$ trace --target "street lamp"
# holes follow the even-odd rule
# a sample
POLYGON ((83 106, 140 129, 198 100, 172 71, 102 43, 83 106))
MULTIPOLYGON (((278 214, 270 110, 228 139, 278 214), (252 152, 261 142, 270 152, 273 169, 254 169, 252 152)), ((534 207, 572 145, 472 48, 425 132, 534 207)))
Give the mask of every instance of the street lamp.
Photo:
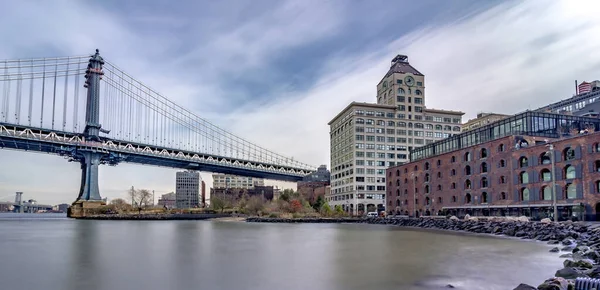
POLYGON ((416 199, 417 201, 416 194, 416 176, 414 172, 410 174, 413 180, 413 217, 417 218, 416 217, 416 199))
POLYGON ((548 146, 550 151, 551 167, 551 189, 553 201, 554 221, 558 222, 557 200, 556 196, 555 175, 555 165, 554 148, 553 144, 550 144, 546 146, 548 146))

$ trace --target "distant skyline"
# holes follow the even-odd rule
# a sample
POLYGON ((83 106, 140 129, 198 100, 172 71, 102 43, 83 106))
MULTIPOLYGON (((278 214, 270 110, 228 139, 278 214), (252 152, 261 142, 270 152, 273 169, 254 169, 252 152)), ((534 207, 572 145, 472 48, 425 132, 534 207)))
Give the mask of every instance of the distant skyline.
MULTIPOLYGON (((8 59, 91 54, 97 47, 105 58, 170 99, 225 129, 276 152, 313 165, 329 164, 329 121, 352 101, 375 102, 376 85, 389 68, 389 63, 396 54, 408 55, 410 63, 425 75, 428 107, 466 112, 464 122, 482 112, 512 114, 570 97, 575 93, 574 82, 600 79, 600 40, 596 35, 600 28, 600 19, 594 15, 600 6, 598 1, 478 1, 474 0, 401 2, 377 1, 180 1, 176 6, 162 1, 126 2, 113 0, 100 2, 59 0, 55 1, 7 1, 0 12, 0 17, 13 28, 1 31, 0 59, 8 59)), ((51 204, 75 201, 79 188, 80 166, 53 155, 0 150, 0 201, 10 200, 15 191, 23 191, 25 198, 51 204)), ((102 196, 110 198, 126 197, 126 190, 132 186, 154 190, 157 196, 174 190, 176 170, 122 163, 116 167, 103 166, 100 170, 100 188, 102 196)), ((202 178, 212 187, 211 173, 202 172, 202 178)), ((265 182, 291 188, 293 183, 265 182)))

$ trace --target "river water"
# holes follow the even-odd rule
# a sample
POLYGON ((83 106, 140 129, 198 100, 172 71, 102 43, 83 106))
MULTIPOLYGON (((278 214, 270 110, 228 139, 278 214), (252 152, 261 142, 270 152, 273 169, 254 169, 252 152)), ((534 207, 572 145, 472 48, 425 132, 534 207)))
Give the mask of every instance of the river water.
POLYGON ((267 224, 220 221, 90 221, 66 219, 63 215, 36 215, 0 214, 0 289, 20 290, 43 289, 67 290, 164 289, 274 289, 278 290, 361 289, 441 289, 449 283, 459 289, 511 290, 522 282, 537 285, 559 269, 562 262, 558 255, 549 253, 549 246, 542 243, 504 238, 419 230, 409 230, 391 226, 375 225, 308 224, 267 224))

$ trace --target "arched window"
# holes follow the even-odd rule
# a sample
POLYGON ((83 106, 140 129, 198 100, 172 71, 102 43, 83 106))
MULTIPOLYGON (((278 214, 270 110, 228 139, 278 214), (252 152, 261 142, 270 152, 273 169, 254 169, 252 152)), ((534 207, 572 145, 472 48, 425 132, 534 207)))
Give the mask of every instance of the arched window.
POLYGON ((452 196, 451 201, 452 203, 456 203, 456 196, 452 196))
POLYGON ((481 180, 481 187, 484 188, 488 187, 488 181, 486 177, 483 177, 481 180))
POLYGON ((442 197, 438 197, 438 204, 442 204, 443 202, 443 201, 442 197))
POLYGON ((486 164, 485 162, 481 164, 481 172, 484 173, 488 172, 487 166, 487 162, 486 164))
POLYGON ((405 95, 405 90, 402 88, 398 88, 397 92, 399 96, 400 95, 405 95))
POLYGON ((425 165, 425 170, 429 170, 430 169, 430 165, 429 162, 426 162, 425 165))
POLYGON ((575 158, 575 152, 572 148, 568 147, 563 150, 563 157, 565 161, 570 160, 576 159, 575 158))
POLYGON ((400 196, 400 189, 398 189, 396 190, 397 196, 400 196))
POLYGON ((521 184, 525 184, 529 183, 528 174, 529 173, 522 171, 519 175, 519 180, 521 184))
POLYGON ((454 163, 456 161, 456 157, 454 156, 452 156, 451 159, 451 163, 454 163))
POLYGON ((464 155, 464 161, 471 161, 471 156, 470 152, 466 152, 464 155))
POLYGON ((406 177, 404 180, 405 185, 406 184, 408 183, 408 179, 406 177))
MULTIPOLYGON (((392 185, 392 181, 388 181, 390 182, 388 184, 390 188, 392 185)), ((396 182, 399 183, 399 181, 396 182)))
POLYGON ((437 166, 440 166, 441 164, 441 160, 438 159, 437 162, 437 166))
POLYGON ((408 200, 405 199, 404 204, 407 205, 408 205, 408 200))
POLYGON ((442 185, 438 185, 437 188, 438 191, 441 191, 442 189, 442 185))
POLYGON ((409 169, 405 168, 404 171, 404 173, 407 173, 407 170, 409 169))
POLYGON ((502 169, 503 168, 507 165, 506 164, 505 160, 501 159, 503 160, 500 160, 499 165, 502 169))
POLYGON ((466 204, 470 204, 472 200, 471 195, 472 194, 467 193, 465 196, 465 202, 466 204))
POLYGON ((528 165, 528 158, 523 156, 519 158, 519 164, 520 168, 527 167, 528 165))
POLYGON ((417 171, 418 170, 418 166, 416 164, 414 167, 414 171, 417 171))
POLYGON ((480 158, 487 158, 487 150, 486 148, 482 148, 480 154, 480 158))
POLYGON ((570 183, 568 183, 565 188, 566 194, 566 198, 569 199, 576 199, 577 196, 576 191, 576 187, 574 184, 570 183))
POLYGON ((396 170, 396 176, 399 176, 400 174, 400 170, 398 170, 400 169, 396 170))
POLYGON ((506 183, 506 179, 505 176, 500 176, 499 182, 500 184, 504 184, 506 183))
POLYGON ((426 185, 425 188, 425 193, 430 193, 430 190, 429 185, 426 185))
POLYGON ((544 200, 552 200, 552 190, 550 186, 543 186, 542 189, 542 194, 541 199, 544 200))
POLYGON ((392 202, 391 199, 388 203, 389 206, 392 206, 392 202))
POLYGON ((471 189, 472 187, 471 181, 468 179, 465 181, 465 189, 471 189))
POLYGON ((521 191, 521 201, 529 201, 530 196, 529 195, 529 189, 527 188, 522 188, 521 191))
POLYGON ((408 128, 413 128, 413 123, 409 122, 408 124, 408 128))
POLYGON ((425 199, 426 203, 426 205, 430 205, 431 204, 431 200, 430 197, 426 197, 425 199))
POLYGON ((392 172, 390 170, 388 173, 388 177, 391 177, 392 176, 392 172))
POLYGON ((399 122, 397 123, 398 127, 402 127, 405 128, 407 126, 405 122, 399 122))
POLYGON ((501 200, 506 200, 506 193, 505 192, 501 192, 500 197, 501 200))
POLYGON ((600 160, 596 160, 595 163, 595 171, 600 172, 600 160))
POLYGON ((597 181, 596 181, 595 185, 596 189, 596 193, 600 193, 600 180, 599 180, 597 181))
POLYGON ((540 164, 544 165, 551 164, 551 158, 549 153, 547 152, 545 152, 540 155, 540 164))
POLYGON ((398 180, 400 179, 396 180, 396 186, 400 186, 400 180, 398 180))
POLYGON ((567 165, 564 170, 565 170, 565 175, 566 179, 572 179, 576 178, 576 172, 575 167, 571 165, 567 165))
POLYGON ((437 176, 438 179, 442 177, 442 175, 440 171, 439 173, 438 171, 437 176))
POLYGON ((356 124, 364 124, 365 122, 365 120, 361 118, 357 118, 356 120, 356 124))
POLYGON ((500 144, 498 147, 498 152, 503 152, 505 147, 505 145, 504 144, 500 144))
POLYGON ((435 130, 442 130, 443 126, 442 128, 442 125, 435 125, 435 130))
POLYGON ((456 183, 453 182, 451 185, 451 189, 456 189, 456 183))
POLYGON ((452 130, 456 132, 460 132, 461 131, 461 127, 459 126, 454 126, 452 130))
POLYGON ((400 200, 396 200, 396 205, 398 208, 401 204, 400 200))
POLYGON ((408 191, 406 188, 404 191, 405 196, 406 195, 408 195, 408 191))
POLYGON ((383 86, 383 88, 387 88, 387 81, 384 81, 383 84, 382 88, 383 86))
POLYGON ((453 169, 451 171, 451 176, 455 176, 456 175, 456 171, 457 170, 453 169))
POLYGON ((600 152, 600 143, 596 143, 594 146, 595 150, 595 152, 600 152))
POLYGON ((465 175, 471 175, 471 168, 468 164, 465 168, 465 175))
POLYGON ((483 192, 481 196, 481 202, 484 203, 488 203, 488 196, 487 192, 483 192))
POLYGON ((416 95, 420 95, 423 93, 419 90, 416 90, 415 93, 416 95))
POLYGON ((425 182, 429 182, 430 180, 430 176, 428 172, 426 175, 425 173, 425 182))
POLYGON ((540 173, 541 180, 544 181, 551 181, 552 177, 551 175, 551 171, 548 169, 542 169, 540 173))

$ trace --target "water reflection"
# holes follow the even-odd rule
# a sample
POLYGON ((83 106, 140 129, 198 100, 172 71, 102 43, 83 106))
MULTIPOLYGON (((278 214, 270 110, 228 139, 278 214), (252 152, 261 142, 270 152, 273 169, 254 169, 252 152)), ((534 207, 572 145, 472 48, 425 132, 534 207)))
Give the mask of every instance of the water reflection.
POLYGON ((460 289, 512 289, 521 282, 536 284, 554 273, 562 261, 548 253, 547 245, 515 240, 403 230, 395 227, 360 225, 268 224, 251 224, 231 222, 187 221, 78 221, 70 220, 42 221, 13 219, 9 221, 0 218, 0 229, 4 234, 0 235, 0 280, 3 284, 2 289, 87 289, 96 290, 129 289, 281 289, 289 290, 320 289, 439 289, 449 283, 460 289))

